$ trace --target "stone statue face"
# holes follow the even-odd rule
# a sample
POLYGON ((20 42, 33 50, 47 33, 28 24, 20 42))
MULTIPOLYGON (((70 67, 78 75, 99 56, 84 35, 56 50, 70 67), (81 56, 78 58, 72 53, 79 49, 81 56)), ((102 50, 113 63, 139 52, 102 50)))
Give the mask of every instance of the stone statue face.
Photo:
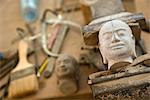
POLYGON ((99 33, 99 48, 103 58, 103 62, 106 64, 111 60, 118 60, 130 57, 135 56, 135 41, 130 28, 126 23, 119 20, 113 20, 108 22, 107 22, 102 25, 100 30, 99 33))
POLYGON ((58 77, 73 76, 74 75, 76 70, 75 65, 76 67, 75 63, 76 63, 75 59, 70 56, 62 54, 63 55, 60 55, 56 61, 55 66, 56 64, 56 73, 58 77))

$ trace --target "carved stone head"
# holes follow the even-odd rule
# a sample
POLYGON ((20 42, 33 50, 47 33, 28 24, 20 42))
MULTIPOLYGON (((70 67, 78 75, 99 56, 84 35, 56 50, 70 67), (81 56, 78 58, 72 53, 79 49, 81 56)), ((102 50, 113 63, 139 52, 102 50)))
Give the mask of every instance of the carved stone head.
POLYGON ((56 61, 55 66, 56 70, 54 71, 56 71, 57 79, 58 86, 61 92, 67 95, 68 95, 72 94, 76 92, 78 88, 77 84, 78 82, 77 83, 78 79, 78 74, 79 74, 78 72, 79 68, 77 67, 79 67, 77 62, 74 58, 70 56, 65 54, 61 54, 56 61))
POLYGON ((136 57, 135 48, 135 39, 129 26, 124 22, 120 20, 112 20, 103 24, 100 29, 99 34, 99 48, 103 58, 103 62, 104 64, 108 64, 108 69, 110 69, 112 65, 116 64, 117 63, 124 62, 131 63, 133 62, 133 58, 136 57))
POLYGON ((72 57, 68 55, 63 54, 61 55, 60 55, 56 61, 55 65, 56 67, 56 73, 58 77, 73 76, 75 75, 77 68, 76 69, 77 65, 78 65, 76 60, 72 57))

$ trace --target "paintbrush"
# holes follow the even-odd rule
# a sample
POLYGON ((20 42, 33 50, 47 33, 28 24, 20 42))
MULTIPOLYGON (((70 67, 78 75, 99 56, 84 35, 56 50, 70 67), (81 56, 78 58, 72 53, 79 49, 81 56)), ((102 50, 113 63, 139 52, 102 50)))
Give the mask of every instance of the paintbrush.
MULTIPOLYGON (((0 81, 1 79, 2 78, 6 75, 13 69, 15 68, 17 64, 19 59, 17 51, 13 56, 6 60, 7 61, 1 64, 0 65, 0 81)), ((27 57, 31 56, 34 52, 34 50, 29 50, 29 54, 28 52, 27 57)))
POLYGON ((35 69, 34 65, 29 63, 27 60, 27 53, 28 45, 26 41, 22 40, 19 43, 18 49, 19 55, 19 62, 14 70, 12 70, 10 80, 11 78, 10 82, 11 80, 9 87, 8 93, 8 97, 22 97, 35 92, 38 90, 38 81, 35 73, 35 69))

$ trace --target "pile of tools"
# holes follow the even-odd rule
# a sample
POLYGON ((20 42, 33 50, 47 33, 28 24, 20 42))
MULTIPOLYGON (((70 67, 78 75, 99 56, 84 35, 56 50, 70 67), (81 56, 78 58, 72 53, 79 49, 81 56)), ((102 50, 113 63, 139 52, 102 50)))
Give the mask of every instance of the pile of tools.
MULTIPOLYGON (((41 33, 39 34, 35 34, 34 29, 28 24, 25 25, 27 29, 27 31, 20 28, 16 28, 18 33, 21 37, 19 40, 18 47, 18 51, 12 56, 4 61, 0 63, 0 99, 3 99, 8 95, 9 98, 23 97, 27 95, 32 94, 38 91, 39 86, 38 77, 40 77, 43 73, 44 71, 44 76, 45 78, 49 78, 52 74, 54 69, 54 63, 59 54, 63 41, 67 34, 70 25, 81 29, 79 25, 73 22, 62 19, 62 16, 56 12, 49 9, 45 10, 45 11, 41 20, 41 33), (41 65, 39 67, 38 60, 38 55, 37 57, 38 52, 42 47, 46 55, 45 59, 41 65), (35 64, 33 64, 29 63, 28 58, 30 55, 34 54, 35 62, 35 64), (54 31, 52 34, 46 34, 48 25, 53 27, 54 31), (52 14, 57 17, 53 19, 47 19, 47 14, 48 12, 52 13, 52 14), (37 43, 39 45, 40 43, 36 39, 40 38, 42 46, 41 47, 37 47, 37 43), (29 47, 29 46, 31 42, 32 48, 29 47), (30 36, 26 35, 24 35, 28 33, 30 34, 30 36)), ((13 43, 16 42, 15 40, 13 43)))

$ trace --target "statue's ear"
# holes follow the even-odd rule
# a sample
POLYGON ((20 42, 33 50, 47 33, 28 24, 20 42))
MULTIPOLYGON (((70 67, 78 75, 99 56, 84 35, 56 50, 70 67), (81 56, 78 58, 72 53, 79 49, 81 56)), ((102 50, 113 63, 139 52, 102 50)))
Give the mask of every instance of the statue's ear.
POLYGON ((133 58, 136 58, 137 56, 135 49, 133 52, 133 58))
POLYGON ((103 62, 105 64, 109 63, 108 62, 104 53, 103 52, 101 45, 99 43, 99 49, 102 56, 103 62))
POLYGON ((133 55, 132 53, 133 58, 136 58, 137 56, 135 48, 135 38, 136 37, 132 36, 134 48, 133 46, 133 55))

